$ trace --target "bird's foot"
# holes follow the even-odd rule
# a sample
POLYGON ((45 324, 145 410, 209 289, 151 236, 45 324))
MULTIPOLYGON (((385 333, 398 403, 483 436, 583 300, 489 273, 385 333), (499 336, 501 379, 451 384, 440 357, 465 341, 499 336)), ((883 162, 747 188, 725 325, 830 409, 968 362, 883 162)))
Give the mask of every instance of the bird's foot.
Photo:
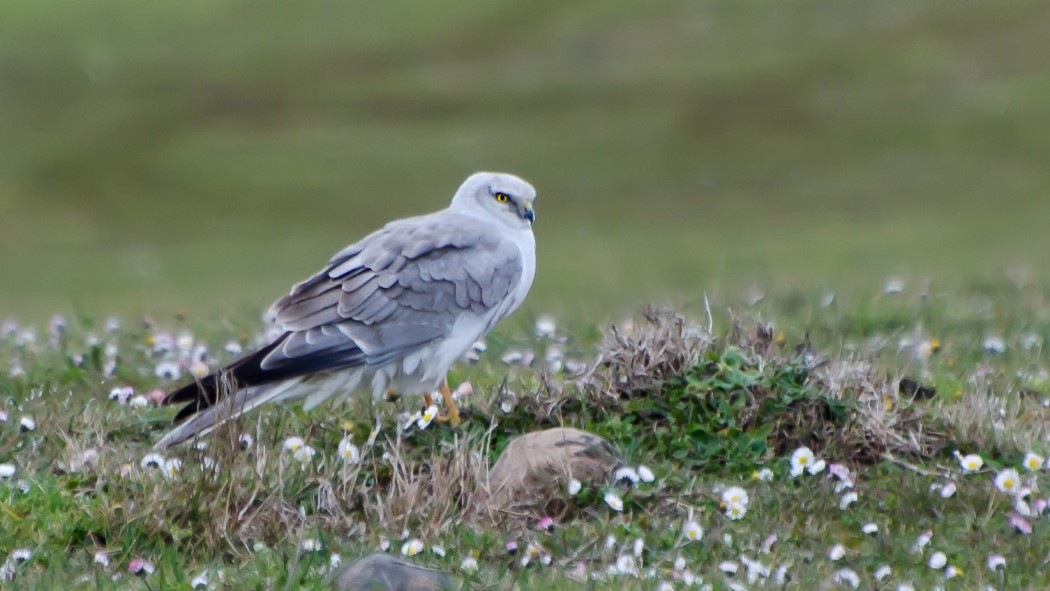
POLYGON ((436 420, 440 422, 447 422, 451 427, 456 427, 462 422, 457 407, 447 384, 443 383, 440 387, 441 394, 447 409, 446 414, 437 416, 436 420))

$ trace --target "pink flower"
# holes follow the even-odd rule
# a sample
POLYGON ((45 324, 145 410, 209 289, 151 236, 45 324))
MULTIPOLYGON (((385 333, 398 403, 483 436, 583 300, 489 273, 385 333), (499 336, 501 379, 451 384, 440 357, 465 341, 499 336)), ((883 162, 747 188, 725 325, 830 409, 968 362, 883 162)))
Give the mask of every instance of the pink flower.
POLYGON ((153 564, 141 558, 134 558, 129 564, 128 570, 133 574, 144 577, 151 574, 156 570, 153 564))
POLYGON ((1011 513, 1009 519, 1010 525, 1019 533, 1027 536, 1033 532, 1032 525, 1025 519, 1016 513, 1011 513))
POLYGON ((509 554, 513 554, 517 551, 518 547, 516 540, 508 540, 505 545, 506 550, 509 554))
POLYGON ((151 390, 148 395, 148 399, 156 405, 160 405, 166 396, 166 392, 161 389, 157 388, 151 390))
POLYGON ((554 521, 552 517, 548 516, 544 516, 536 525, 537 529, 545 531, 549 529, 554 525, 554 521))
POLYGON ((828 466, 829 473, 842 481, 851 482, 851 473, 848 467, 842 465, 833 463, 828 466))

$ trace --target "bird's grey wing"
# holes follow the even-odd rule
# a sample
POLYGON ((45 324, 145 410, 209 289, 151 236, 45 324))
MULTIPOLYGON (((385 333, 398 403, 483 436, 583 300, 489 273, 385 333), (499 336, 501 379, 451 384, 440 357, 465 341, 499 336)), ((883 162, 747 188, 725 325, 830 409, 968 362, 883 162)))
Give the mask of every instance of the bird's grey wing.
POLYGON ((500 305, 513 291, 522 277, 523 265, 518 247, 503 238, 497 230, 472 217, 445 211, 426 216, 397 221, 338 253, 321 272, 294 287, 290 294, 275 302, 269 313, 278 326, 289 332, 283 344, 269 353, 262 363, 262 369, 286 369, 290 365, 304 364, 316 372, 364 363, 378 365, 407 354, 449 334, 457 319, 466 312, 482 315, 500 305))

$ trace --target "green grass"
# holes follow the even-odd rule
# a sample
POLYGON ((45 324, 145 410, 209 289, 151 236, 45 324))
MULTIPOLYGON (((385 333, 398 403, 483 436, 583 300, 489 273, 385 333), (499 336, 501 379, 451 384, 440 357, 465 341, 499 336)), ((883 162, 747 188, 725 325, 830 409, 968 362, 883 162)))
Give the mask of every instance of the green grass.
POLYGON ((718 569, 722 561, 737 561, 746 582, 741 556, 790 571, 793 586, 823 586, 842 567, 854 570, 867 588, 878 565, 892 567, 891 585, 910 580, 919 588, 945 583, 943 574, 925 565, 934 550, 961 570, 958 588, 1042 588, 1047 582, 1042 567, 1050 540, 1044 518, 1032 518, 1034 533, 1019 536, 1008 521, 1013 502, 992 485, 995 471, 1018 466, 1027 449, 1046 454, 1048 386, 1041 346, 1050 335, 1050 316, 1037 289, 1002 285, 991 289, 921 294, 912 286, 899 295, 841 294, 828 306, 820 294, 772 293, 760 304, 712 301, 715 341, 702 346, 695 363, 664 362, 653 345, 667 336, 639 317, 620 328, 627 341, 620 348, 585 325, 560 325, 567 360, 633 359, 650 369, 633 375, 618 360, 584 384, 567 375, 502 364, 498 358, 510 348, 534 350, 542 360, 550 341, 531 336, 525 317, 493 334, 481 363, 456 367, 452 381, 471 380, 476 392, 466 405, 470 418, 457 430, 439 426, 397 434, 398 414, 419 404, 357 401, 349 407, 307 413, 287 407, 258 410, 211 440, 206 451, 183 447, 170 453, 184 463, 172 481, 138 463, 166 426, 171 411, 150 407, 138 410, 106 400, 112 387, 130 385, 139 393, 171 384, 152 374, 160 358, 146 345, 149 333, 188 331, 221 361, 224 342, 253 340, 254 323, 237 321, 218 326, 192 319, 147 329, 131 321, 114 334, 88 319, 73 319, 55 347, 41 328, 35 344, 20 343, 17 333, 0 338, 0 367, 22 366, 24 376, 0 376, 8 422, 0 424, 0 460, 17 466, 16 478, 0 486, 0 549, 28 548, 34 554, 18 571, 11 588, 55 587, 83 579, 100 588, 185 588, 203 570, 237 588, 324 588, 330 553, 349 561, 388 543, 398 553, 403 530, 429 548, 411 560, 453 572, 467 588, 580 588, 566 576, 582 562, 590 572, 604 573, 641 538, 644 542, 640 571, 656 568, 654 581, 618 576, 605 584, 645 589, 682 575, 672 564, 681 556, 691 573, 720 589, 729 582, 718 569), (606 437, 622 450, 629 465, 649 465, 659 480, 627 490, 588 483, 551 531, 541 532, 514 518, 494 528, 476 521, 465 499, 510 438, 529 430, 557 424, 584 427, 606 437), (788 454, 803 442, 827 460, 853 469, 859 501, 844 511, 833 479, 825 475, 789 478, 788 454), (721 487, 743 485, 752 499, 744 519, 728 520, 718 503, 721 487), (931 399, 896 396, 896 378, 906 374, 938 389, 931 399), (302 435, 318 454, 303 466, 280 450, 284 438, 302 435), (345 467, 334 452, 345 435, 364 448, 362 465, 345 467), (981 474, 960 475, 953 451, 980 453, 987 464, 981 474), (158 571, 137 584, 125 571, 132 559, 153 561, 158 571), (918 435, 921 446, 886 446, 886 427, 896 433, 918 435), (680 533, 690 515, 706 530, 701 542, 685 542, 680 533), (895 418, 920 417, 917 424, 872 419, 887 396, 895 418), (616 514, 601 499, 607 490, 620 490, 627 508, 616 514), (1008 349, 999 355, 983 351, 983 339, 1001 335, 1008 349), (1006 570, 992 573, 982 566, 991 553, 1006 556, 1006 570), (929 529, 934 537, 924 555, 911 552, 916 537, 929 529), (930 486, 953 480, 959 489, 953 497, 941 498, 930 486), (864 369, 850 378, 834 378, 843 359, 864 369), (508 413, 500 409, 502 388, 516 392, 517 405, 508 413), (939 349, 920 357, 910 345, 937 338, 939 349), (469 555, 479 559, 478 573, 463 574, 458 564, 469 555), (383 425, 374 448, 366 445, 374 415, 383 425), (255 435, 255 445, 241 452, 235 437, 243 431, 255 435), (36 418, 36 430, 21 433, 17 422, 23 414, 36 418), (836 563, 826 557, 834 544, 844 544, 847 557, 836 563), (296 551, 307 537, 323 543, 320 552, 296 551), (540 553, 526 568, 519 562, 529 543, 540 553), (97 463, 73 466, 88 448, 97 453, 97 463), (109 552, 110 568, 91 563, 98 550, 109 552), (203 456, 217 460, 222 469, 215 473, 200 466, 203 456), (771 483, 752 479, 760 467, 774 471, 771 483), (515 538, 523 550, 508 557, 503 543, 515 538), (103 375, 111 354, 119 359, 113 377, 103 375), (876 537, 860 533, 867 522, 879 525, 876 537), (778 538, 769 554, 760 550, 771 533, 778 538), (809 350, 795 352, 809 332, 809 350))

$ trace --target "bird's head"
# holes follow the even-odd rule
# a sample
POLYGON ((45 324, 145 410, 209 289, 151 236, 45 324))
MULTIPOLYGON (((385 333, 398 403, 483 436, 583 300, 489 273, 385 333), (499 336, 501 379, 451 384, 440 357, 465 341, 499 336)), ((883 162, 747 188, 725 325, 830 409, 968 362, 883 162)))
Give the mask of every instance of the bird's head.
POLYGON ((527 182, 513 174, 486 172, 478 172, 467 178, 457 191, 452 201, 451 208, 474 213, 486 212, 486 217, 495 219, 504 224, 517 228, 529 228, 535 220, 533 205, 536 195, 535 189, 527 182))

